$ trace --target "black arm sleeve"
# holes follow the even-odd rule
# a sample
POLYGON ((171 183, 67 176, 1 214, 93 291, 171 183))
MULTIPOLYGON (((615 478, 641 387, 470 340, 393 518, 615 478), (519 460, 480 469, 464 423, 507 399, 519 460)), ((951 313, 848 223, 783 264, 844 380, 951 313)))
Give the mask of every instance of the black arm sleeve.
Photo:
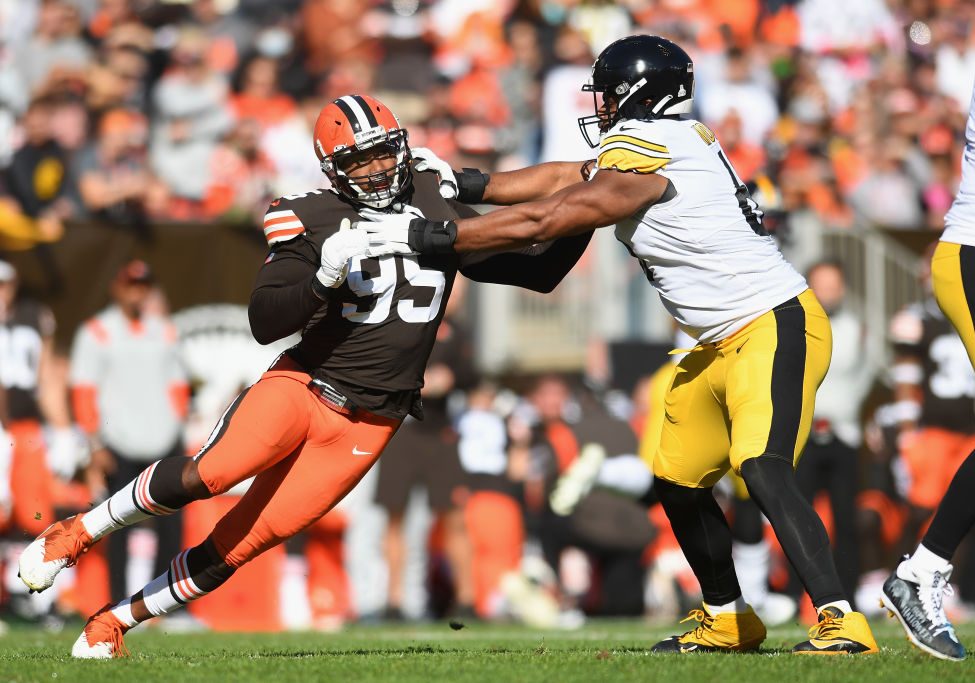
POLYGON ((576 263, 585 251, 593 234, 593 230, 581 234, 558 239, 550 243, 546 247, 535 247, 519 252, 507 252, 494 255, 475 263, 461 265, 460 270, 463 275, 475 281, 516 286, 543 293, 549 293, 557 286, 576 263))
POLYGON ((259 273, 248 307, 249 320, 253 336, 260 344, 268 344, 300 331, 325 303, 315 292, 313 287, 317 265, 304 251, 314 252, 314 248, 305 240, 299 238, 294 242, 304 242, 273 254, 270 261, 265 263, 259 273))

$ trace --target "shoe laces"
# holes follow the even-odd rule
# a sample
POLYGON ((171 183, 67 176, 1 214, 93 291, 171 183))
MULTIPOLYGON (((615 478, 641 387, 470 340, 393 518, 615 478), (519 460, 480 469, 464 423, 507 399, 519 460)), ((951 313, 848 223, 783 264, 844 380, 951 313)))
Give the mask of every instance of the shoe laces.
POLYGON ((843 625, 843 617, 835 617, 825 611, 820 614, 820 620, 808 630, 809 639, 829 640, 835 635, 837 631, 841 630, 843 625))
POLYGON ((125 630, 121 622, 109 611, 110 607, 106 606, 92 617, 86 625, 84 630, 88 644, 92 648, 96 643, 106 642, 112 644, 112 657, 127 657, 130 653, 124 642, 124 636, 125 630))
POLYGON ((696 621, 700 624, 681 635, 679 639, 683 639, 692 636, 699 639, 703 639, 706 632, 713 629, 714 616, 701 609, 690 610, 687 617, 678 622, 683 623, 691 621, 696 621))
POLYGON ((79 519, 75 518, 69 521, 62 522, 45 537, 44 554, 46 560, 66 559, 69 567, 74 565, 82 554, 87 553, 89 546, 87 535, 79 519))
POLYGON ((954 596, 953 587, 948 583, 947 578, 940 572, 934 571, 931 584, 919 583, 917 588, 918 596, 926 616, 932 624, 932 629, 935 635, 945 631, 953 630, 944 609, 943 602, 945 596, 954 596))

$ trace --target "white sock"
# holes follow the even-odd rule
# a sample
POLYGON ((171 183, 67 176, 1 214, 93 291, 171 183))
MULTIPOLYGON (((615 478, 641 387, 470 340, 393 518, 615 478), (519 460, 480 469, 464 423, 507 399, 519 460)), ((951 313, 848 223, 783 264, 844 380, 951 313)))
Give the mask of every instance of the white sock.
POLYGON ((84 514, 81 521, 85 528, 95 541, 112 532, 139 522, 154 516, 172 514, 173 510, 154 501, 149 493, 149 481, 158 463, 153 463, 124 487, 90 511, 84 514))
POLYGON ((817 614, 828 607, 833 607, 841 611, 844 615, 853 611, 852 606, 847 600, 840 600, 831 602, 816 607, 817 614))
POLYGON ((209 593, 201 589, 190 575, 186 560, 189 550, 184 550, 172 560, 169 571, 152 580, 143 590, 143 598, 148 611, 154 616, 161 616, 174 612, 190 602, 209 593))
POLYGON ((749 544, 734 542, 732 548, 732 555, 738 580, 745 600, 752 605, 761 605, 765 600, 768 594, 768 579, 770 563, 770 549, 767 542, 763 541, 755 544, 749 544))
POLYGON ((114 616, 128 628, 131 628, 135 626, 139 623, 133 616, 131 608, 131 598, 127 598, 116 605, 110 610, 114 616))
POLYGON ((918 548, 910 558, 898 566, 898 576, 907 580, 915 580, 917 576, 922 575, 930 576, 935 572, 946 574, 951 568, 949 561, 937 555, 920 543, 918 548), (909 570, 911 576, 905 576, 902 572, 902 567, 905 573, 909 570))
POLYGON ((707 603, 703 603, 707 612, 713 615, 724 613, 741 613, 746 612, 749 606, 741 595, 737 599, 729 603, 721 605, 712 605, 707 603))

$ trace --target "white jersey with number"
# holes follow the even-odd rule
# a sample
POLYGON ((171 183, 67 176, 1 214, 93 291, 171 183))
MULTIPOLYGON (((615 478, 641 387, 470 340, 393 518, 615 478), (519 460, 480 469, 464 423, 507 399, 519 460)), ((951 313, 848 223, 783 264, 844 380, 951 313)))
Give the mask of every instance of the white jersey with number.
POLYGON ((962 175, 958 193, 945 218, 945 228, 941 237, 942 241, 966 245, 975 246, 975 91, 973 91, 966 131, 966 143, 963 155, 962 166, 962 175))
POLYGON ((803 277, 785 260, 774 241, 761 226, 760 212, 725 156, 713 133, 703 124, 691 119, 661 119, 653 121, 621 121, 601 137, 597 168, 646 173, 653 172, 668 179, 673 186, 659 202, 617 224, 616 235, 639 261, 663 302, 683 330, 702 343, 720 341, 778 305, 800 294, 808 287, 803 277))

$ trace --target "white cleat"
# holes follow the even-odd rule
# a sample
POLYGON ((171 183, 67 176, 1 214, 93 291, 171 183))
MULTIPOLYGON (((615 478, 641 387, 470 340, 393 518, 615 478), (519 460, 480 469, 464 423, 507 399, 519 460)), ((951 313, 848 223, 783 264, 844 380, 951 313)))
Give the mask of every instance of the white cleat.
POLYGON ((78 558, 91 546, 91 537, 84 528, 79 515, 54 523, 24 549, 19 558, 18 575, 31 592, 40 592, 50 587, 61 570, 76 563, 78 558))
POLYGON ((73 658, 84 659, 108 659, 127 656, 128 651, 124 644, 123 637, 126 629, 123 625, 106 607, 90 618, 72 648, 71 654, 73 658))

